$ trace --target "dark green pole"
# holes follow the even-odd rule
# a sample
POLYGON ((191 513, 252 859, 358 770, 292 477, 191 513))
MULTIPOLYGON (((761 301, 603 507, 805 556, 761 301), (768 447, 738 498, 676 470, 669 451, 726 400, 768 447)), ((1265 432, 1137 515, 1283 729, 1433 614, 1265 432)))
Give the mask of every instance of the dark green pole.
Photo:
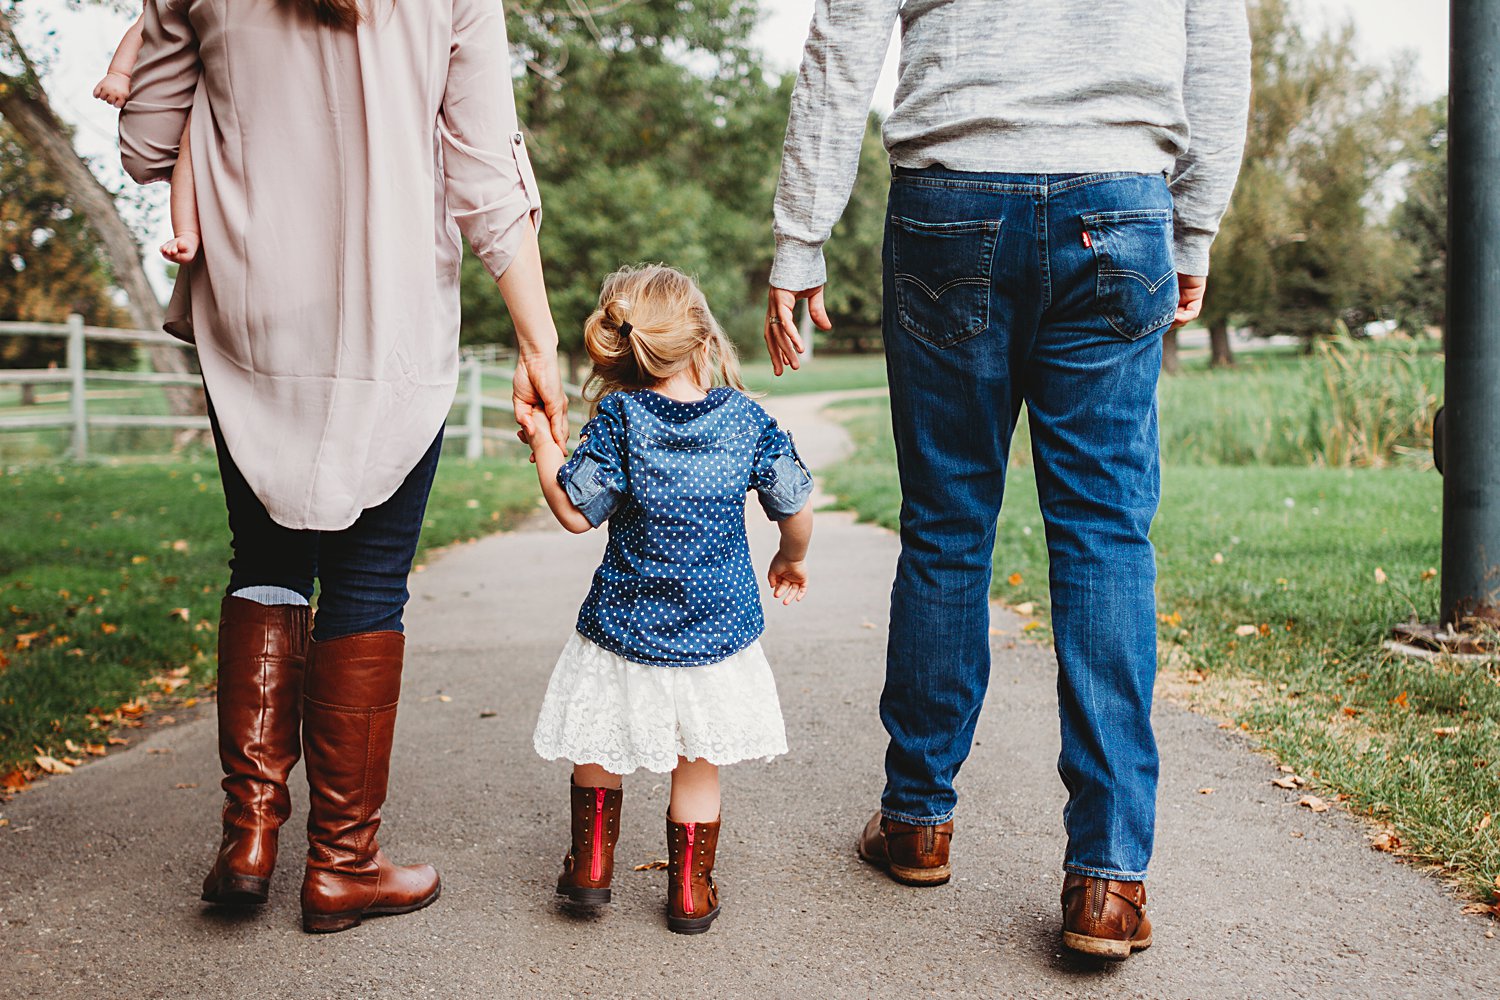
POLYGON ((1478 616, 1500 625, 1500 14, 1492 3, 1475 0, 1451 0, 1449 146, 1450 201, 1445 386, 1445 442, 1441 613, 1444 624, 1478 616))

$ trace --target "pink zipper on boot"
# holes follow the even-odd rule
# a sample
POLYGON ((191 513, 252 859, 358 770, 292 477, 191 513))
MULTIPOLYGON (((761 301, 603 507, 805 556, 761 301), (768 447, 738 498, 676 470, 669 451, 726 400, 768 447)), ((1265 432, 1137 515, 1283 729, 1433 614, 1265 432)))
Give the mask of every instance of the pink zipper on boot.
POLYGON ((601 787, 595 789, 595 810, 590 881, 597 882, 602 878, 602 854, 603 820, 602 811, 605 803, 606 789, 601 787))
POLYGON ((690 822, 684 824, 686 837, 686 846, 682 880, 683 905, 684 913, 691 914, 695 911, 692 890, 692 874, 694 862, 694 844, 696 823, 690 822))

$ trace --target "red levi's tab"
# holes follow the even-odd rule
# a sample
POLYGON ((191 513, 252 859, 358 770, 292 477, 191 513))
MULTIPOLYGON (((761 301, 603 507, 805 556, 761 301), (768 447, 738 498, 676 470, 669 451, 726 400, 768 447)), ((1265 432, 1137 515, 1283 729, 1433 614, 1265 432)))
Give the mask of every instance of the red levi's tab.
POLYGON ((1092 248, 1092 239, 1088 231, 1086 229, 1082 231, 1082 245, 1086 248, 1092 248))

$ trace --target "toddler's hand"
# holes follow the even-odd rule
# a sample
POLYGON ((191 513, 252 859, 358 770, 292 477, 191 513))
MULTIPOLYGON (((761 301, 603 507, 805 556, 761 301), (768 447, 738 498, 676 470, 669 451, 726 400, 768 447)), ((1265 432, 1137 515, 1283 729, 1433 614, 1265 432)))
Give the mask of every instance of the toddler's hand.
POLYGON ((530 413, 528 417, 526 441, 532 449, 533 461, 537 454, 554 450, 561 452, 562 450, 553 437, 548 416, 542 409, 538 408, 530 413))
POLYGON ((129 98, 130 88, 130 78, 118 72, 110 72, 97 84, 92 93, 93 96, 118 109, 123 108, 129 98))
POLYGON ((164 243, 161 248, 161 255, 169 261, 180 264, 187 264, 194 260, 200 246, 200 239, 199 234, 192 232, 185 232, 164 243))
POLYGON ((772 588, 774 597, 781 600, 785 607, 794 601, 801 601, 807 590, 807 577, 805 560, 792 561, 779 552, 773 559, 768 572, 768 582, 772 588))

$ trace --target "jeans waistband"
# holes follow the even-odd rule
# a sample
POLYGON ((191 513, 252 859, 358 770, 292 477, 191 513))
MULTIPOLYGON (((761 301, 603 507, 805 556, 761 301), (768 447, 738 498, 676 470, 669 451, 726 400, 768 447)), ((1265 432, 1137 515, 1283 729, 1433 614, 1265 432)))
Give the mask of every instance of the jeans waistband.
POLYGON ((1044 195, 1099 183, 1133 179, 1159 181, 1164 179, 1164 174, 1115 171, 1087 173, 1021 173, 960 171, 937 165, 919 168, 892 166, 892 176, 909 182, 940 187, 980 189, 1044 195))

